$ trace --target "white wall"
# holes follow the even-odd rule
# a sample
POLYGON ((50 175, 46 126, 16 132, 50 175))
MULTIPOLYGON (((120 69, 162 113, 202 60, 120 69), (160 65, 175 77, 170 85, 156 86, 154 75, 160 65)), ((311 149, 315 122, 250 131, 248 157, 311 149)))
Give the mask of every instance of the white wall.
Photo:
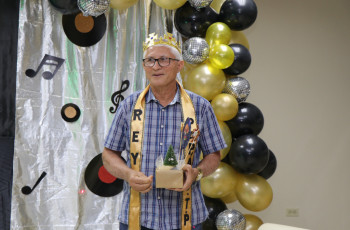
POLYGON ((252 26, 244 31, 250 44, 252 63, 249 69, 241 75, 249 81, 251 86, 251 93, 247 100, 260 108, 264 115, 265 125, 260 135, 277 157, 277 172, 268 180, 274 192, 274 199, 268 208, 260 212, 250 212, 241 207, 237 202, 230 204, 228 208, 235 208, 245 213, 251 213, 260 217, 263 221, 296 226, 317 230, 335 230, 350 229, 350 127, 350 75, 350 0, 296 0, 292 1, 282 0, 255 0, 258 7, 258 18, 252 26), (286 208, 299 208, 299 217, 286 217, 286 208))

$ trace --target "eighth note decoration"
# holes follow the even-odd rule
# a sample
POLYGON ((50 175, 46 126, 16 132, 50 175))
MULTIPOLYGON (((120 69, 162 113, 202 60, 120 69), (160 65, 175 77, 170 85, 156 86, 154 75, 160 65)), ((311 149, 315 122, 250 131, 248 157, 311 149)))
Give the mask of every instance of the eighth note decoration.
POLYGON ((112 113, 115 113, 118 107, 120 102, 124 100, 124 96, 121 94, 124 92, 128 89, 130 84, 129 80, 124 80, 122 83, 120 90, 116 91, 111 97, 111 99, 112 103, 116 106, 115 108, 111 107, 110 107, 109 111, 112 113))
POLYGON ((47 80, 49 80, 53 78, 65 60, 64 59, 53 56, 46 54, 42 60, 36 70, 31 69, 27 69, 25 72, 25 75, 31 78, 35 77, 44 65, 53 66, 55 66, 55 70, 52 72, 48 71, 44 71, 42 74, 42 77, 47 80))
POLYGON ((23 188, 21 190, 24 195, 28 195, 31 194, 41 181, 46 175, 47 173, 44 171, 36 182, 32 188, 31 188, 28 186, 21 187, 23 188))

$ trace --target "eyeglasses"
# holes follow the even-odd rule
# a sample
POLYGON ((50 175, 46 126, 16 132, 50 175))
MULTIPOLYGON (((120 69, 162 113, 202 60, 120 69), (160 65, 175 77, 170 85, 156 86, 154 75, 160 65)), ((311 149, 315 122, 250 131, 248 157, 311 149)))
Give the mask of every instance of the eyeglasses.
POLYGON ((178 61, 180 60, 166 57, 162 57, 157 59, 153 58, 147 58, 143 59, 143 63, 145 67, 153 67, 155 64, 157 60, 159 66, 164 67, 171 65, 170 64, 170 62, 171 60, 178 61))

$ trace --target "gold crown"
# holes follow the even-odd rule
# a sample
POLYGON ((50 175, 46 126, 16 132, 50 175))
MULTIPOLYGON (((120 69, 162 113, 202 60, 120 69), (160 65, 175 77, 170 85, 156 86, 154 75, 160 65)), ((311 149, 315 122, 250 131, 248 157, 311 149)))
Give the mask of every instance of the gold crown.
POLYGON ((158 44, 162 44, 171 46, 177 49, 181 55, 181 52, 180 43, 176 41, 176 40, 172 34, 168 32, 162 37, 160 36, 158 39, 158 35, 154 33, 149 34, 149 35, 145 42, 143 42, 143 51, 144 51, 150 47, 158 44))

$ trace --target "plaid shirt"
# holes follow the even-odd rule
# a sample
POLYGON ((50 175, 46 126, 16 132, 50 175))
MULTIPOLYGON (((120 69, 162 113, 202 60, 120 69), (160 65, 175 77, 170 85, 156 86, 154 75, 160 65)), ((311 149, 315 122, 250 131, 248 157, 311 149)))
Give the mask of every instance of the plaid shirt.
MULTIPOLYGON (((176 95, 171 103, 164 108, 154 96, 151 90, 146 94, 145 102, 145 113, 144 136, 142 150, 142 155, 141 170, 146 176, 155 175, 156 161, 157 157, 161 155, 165 157, 168 147, 172 145, 175 153, 179 153, 180 143, 180 131, 181 121, 183 121, 179 88, 176 95)), ((146 194, 141 194, 141 225, 148 228, 155 229, 179 229, 181 221, 182 192, 178 192, 165 189, 155 188, 155 177, 153 183, 153 188, 146 194)), ((193 167, 198 166, 201 150, 205 156, 210 153, 218 151, 226 147, 225 142, 210 103, 205 99, 191 92, 187 91, 194 105, 198 126, 199 124, 200 135, 193 161, 193 167)), ((141 92, 141 90, 131 95, 122 102, 118 108, 105 142, 105 147, 117 151, 127 151, 127 164, 130 168, 130 123, 133 106, 141 92)), ((200 188, 200 182, 194 182, 192 186, 192 225, 196 225, 206 220, 208 214, 200 188)), ((122 208, 120 210, 119 221, 125 224, 128 224, 128 218, 130 194, 130 186, 124 181, 122 208)))

